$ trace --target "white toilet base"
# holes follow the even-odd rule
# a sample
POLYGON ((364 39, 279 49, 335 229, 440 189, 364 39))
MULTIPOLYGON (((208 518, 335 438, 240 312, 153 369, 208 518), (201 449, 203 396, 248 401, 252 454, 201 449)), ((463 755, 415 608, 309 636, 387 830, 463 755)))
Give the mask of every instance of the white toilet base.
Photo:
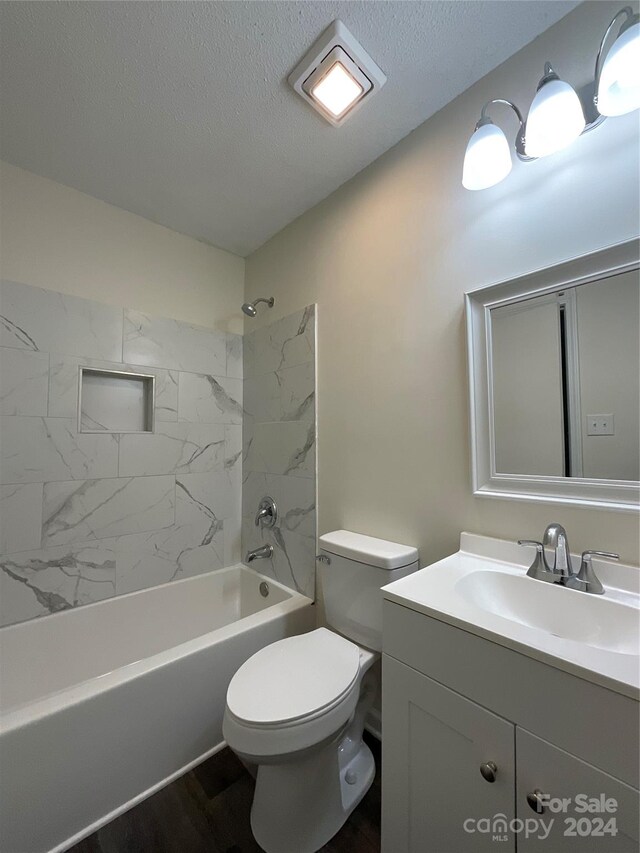
MULTIPOLYGON (((375 653, 359 648, 360 678, 349 694, 349 705, 336 706, 342 715, 352 707, 350 719, 342 719, 334 730, 330 724, 335 722, 328 713, 308 723, 305 738, 298 737, 298 742, 317 737, 309 746, 291 751, 278 750, 287 729, 270 731, 249 728, 237 722, 227 710, 225 714, 225 735, 231 747, 252 771, 257 765, 256 784, 251 814, 251 827, 256 840, 266 853, 315 853, 337 833, 369 788, 375 776, 375 763, 370 750, 362 740, 365 720, 377 691, 378 677, 371 665, 379 658, 375 653), (256 748, 254 753, 245 750, 247 746, 256 748)), ((289 732, 288 743, 296 742, 289 732)))
POLYGON ((362 740, 365 718, 371 706, 375 694, 376 674, 369 668, 374 656, 367 659, 367 668, 361 680, 359 698, 354 715, 345 728, 333 738, 298 756, 289 755, 283 763, 267 763, 259 765, 251 815, 251 826, 255 839, 267 853, 315 853, 337 833, 369 788, 375 776, 375 764, 371 751, 362 740))
POLYGON ((309 754, 307 758, 294 763, 259 765, 251 816, 251 826, 255 839, 267 853, 315 853, 335 835, 368 790, 375 776, 375 763, 370 749, 361 741, 355 755, 352 749, 344 750, 334 741, 309 754))

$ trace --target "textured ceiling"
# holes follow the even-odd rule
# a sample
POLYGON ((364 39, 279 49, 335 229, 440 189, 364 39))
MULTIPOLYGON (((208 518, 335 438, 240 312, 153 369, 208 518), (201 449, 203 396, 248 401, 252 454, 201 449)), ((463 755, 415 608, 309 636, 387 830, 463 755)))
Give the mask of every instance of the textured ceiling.
POLYGON ((0 148, 3 159, 204 241, 245 255, 358 172, 435 112, 575 7, 576 2, 518 0, 514 2, 395 2, 155 2, 0 2, 1 122, 0 148), (388 75, 386 87, 338 130, 317 116, 286 84, 286 76, 329 22, 340 17, 388 75))

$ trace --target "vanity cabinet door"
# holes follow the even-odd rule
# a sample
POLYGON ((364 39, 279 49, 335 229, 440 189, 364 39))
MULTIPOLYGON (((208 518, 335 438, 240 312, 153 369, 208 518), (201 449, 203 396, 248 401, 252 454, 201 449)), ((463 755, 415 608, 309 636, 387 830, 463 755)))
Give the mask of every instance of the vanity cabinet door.
POLYGON ((485 851, 514 853, 515 843, 512 835, 504 839, 504 823, 513 819, 515 814, 514 725, 385 654, 383 660, 383 777, 382 852, 390 853, 481 853, 485 851), (495 781, 489 782, 482 776, 481 765, 490 779, 492 773, 489 762, 496 765, 495 781), (492 820, 500 814, 505 820, 492 820))
POLYGON ((540 824, 534 832, 532 822, 518 833, 518 853, 569 853, 575 850, 584 853, 639 853, 639 792, 593 766, 517 727, 516 734, 517 776, 517 817, 524 821, 537 820, 540 824), (553 798, 542 814, 537 813, 527 800, 536 790, 553 798), (610 802, 606 811, 603 807, 605 800, 615 800, 615 805, 610 802), (547 836, 547 826, 552 823, 547 836))

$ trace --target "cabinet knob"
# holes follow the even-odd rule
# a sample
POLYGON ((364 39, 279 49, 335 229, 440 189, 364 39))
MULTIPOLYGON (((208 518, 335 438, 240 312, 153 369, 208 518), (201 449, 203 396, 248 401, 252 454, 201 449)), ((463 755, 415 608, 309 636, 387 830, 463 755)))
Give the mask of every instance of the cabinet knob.
POLYGON ((532 792, 529 792, 526 796, 527 802, 531 809, 538 814, 543 814, 546 810, 546 806, 542 803, 546 797, 540 790, 536 789, 532 792))
POLYGON ((497 765, 493 761, 489 761, 484 763, 480 765, 480 772, 482 776, 486 781, 490 783, 494 783, 496 779, 497 773, 497 765))

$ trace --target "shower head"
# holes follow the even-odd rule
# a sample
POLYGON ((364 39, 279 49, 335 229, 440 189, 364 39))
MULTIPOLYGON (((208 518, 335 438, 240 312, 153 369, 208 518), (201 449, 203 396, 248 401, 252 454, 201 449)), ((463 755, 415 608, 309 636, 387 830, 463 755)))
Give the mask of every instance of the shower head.
POLYGON ((244 303, 242 306, 242 310, 247 316, 251 317, 255 317, 257 314, 256 305, 262 302, 266 303, 269 307, 273 307, 274 303, 274 296, 268 299, 264 298, 260 298, 256 299, 253 303, 244 303))

